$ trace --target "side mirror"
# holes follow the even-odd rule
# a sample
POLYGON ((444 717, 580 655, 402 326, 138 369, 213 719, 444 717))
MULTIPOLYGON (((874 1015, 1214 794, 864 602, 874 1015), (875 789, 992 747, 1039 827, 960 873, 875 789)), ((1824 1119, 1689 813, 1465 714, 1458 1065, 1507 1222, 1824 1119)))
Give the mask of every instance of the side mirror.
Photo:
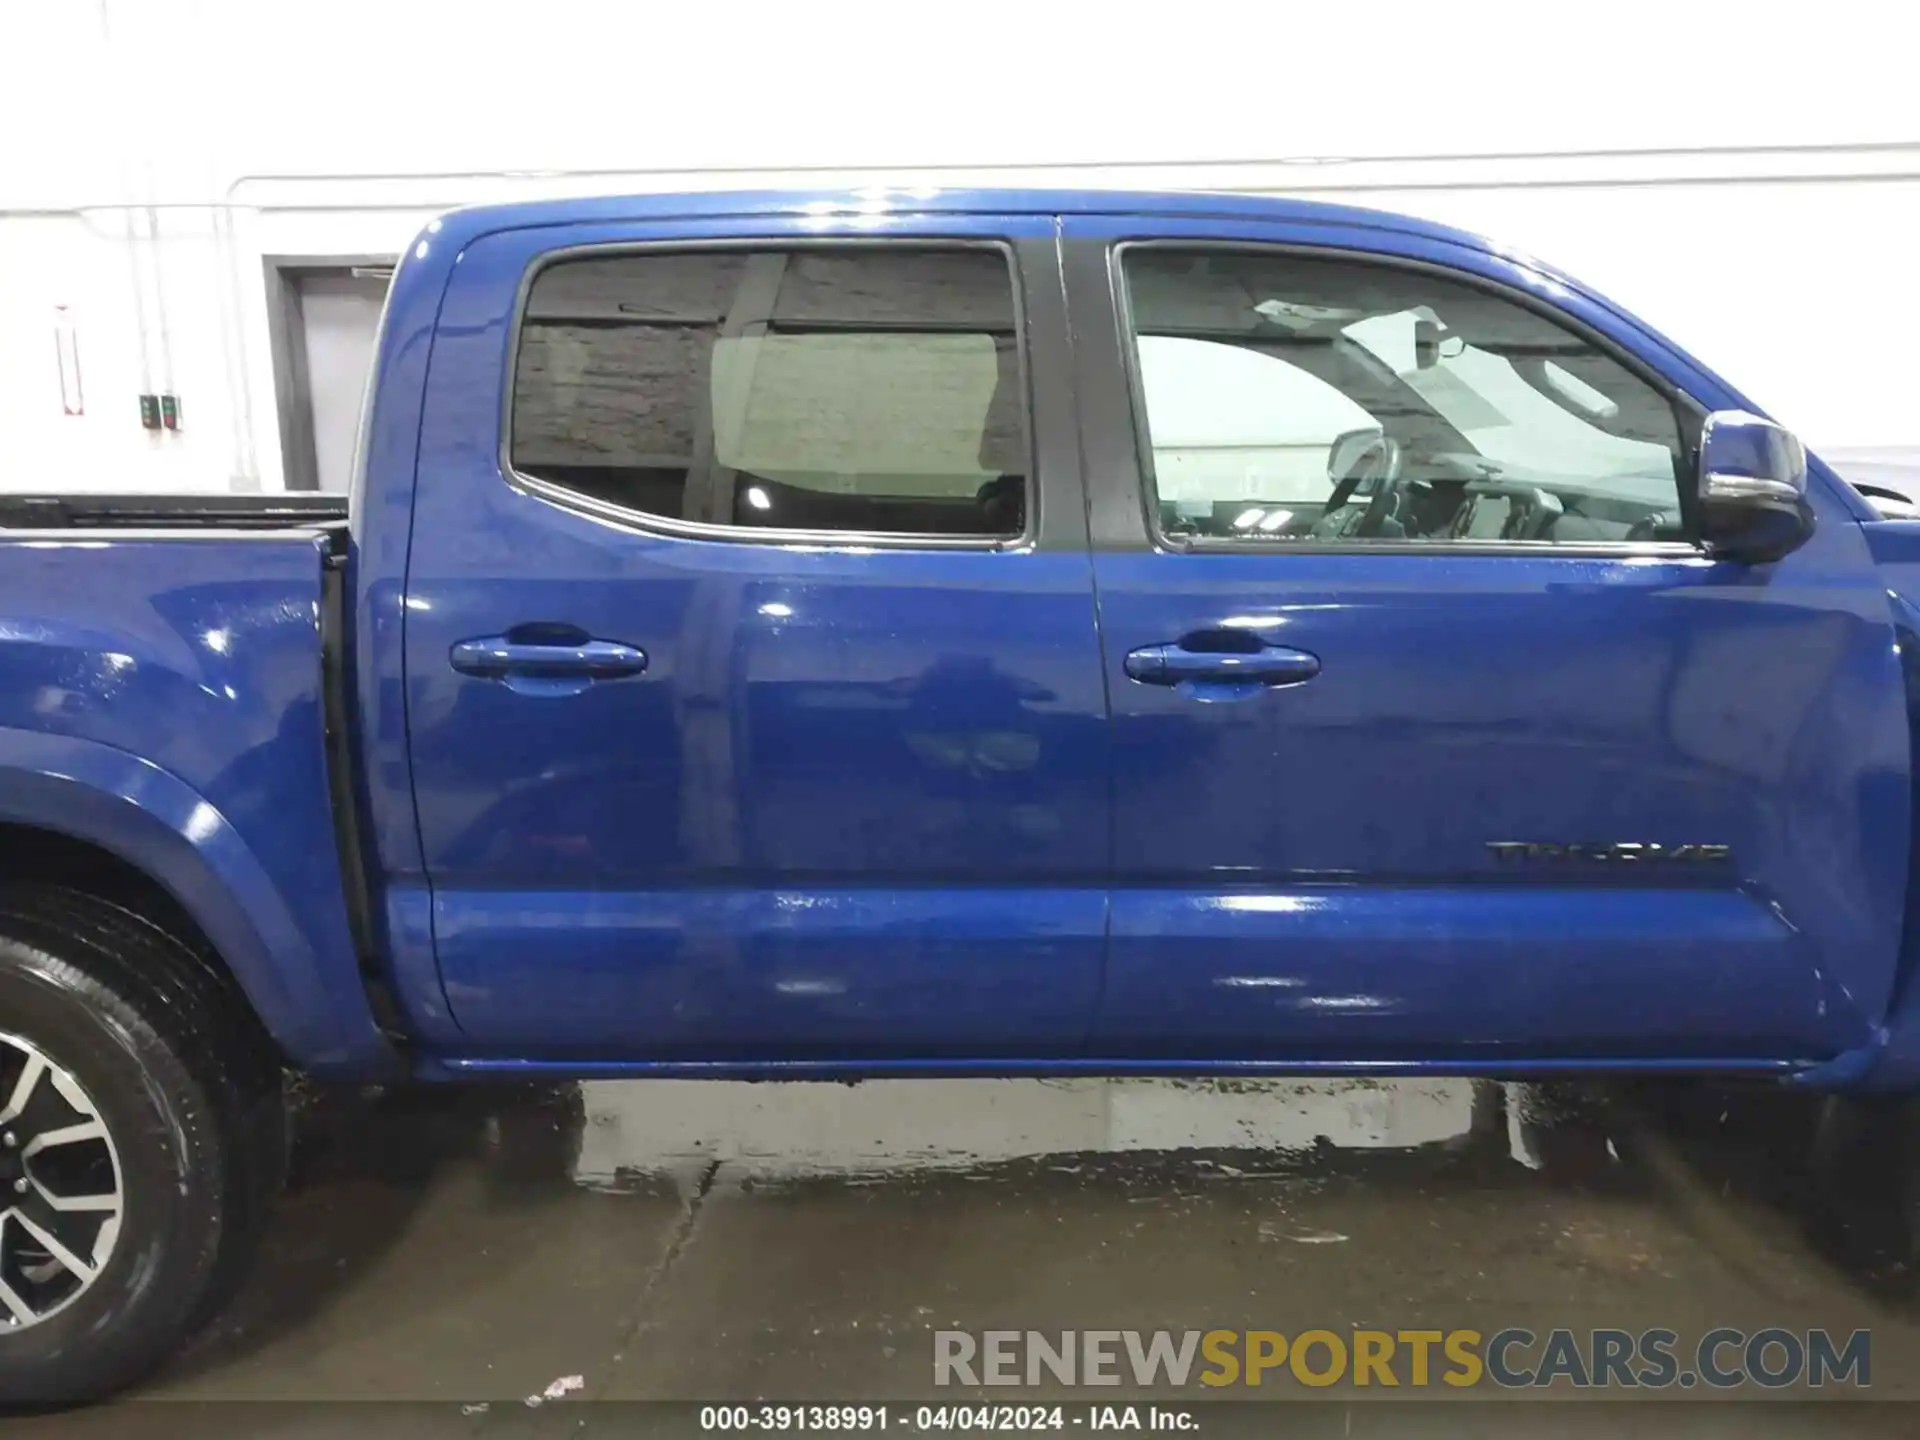
POLYGON ((1700 447, 1698 485, 1702 535, 1715 555, 1755 563, 1777 560, 1806 541, 1814 529, 1813 514, 1806 501, 1807 468, 1804 448, 1796 437, 1772 421, 1742 411, 1716 411, 1704 423, 1700 447))

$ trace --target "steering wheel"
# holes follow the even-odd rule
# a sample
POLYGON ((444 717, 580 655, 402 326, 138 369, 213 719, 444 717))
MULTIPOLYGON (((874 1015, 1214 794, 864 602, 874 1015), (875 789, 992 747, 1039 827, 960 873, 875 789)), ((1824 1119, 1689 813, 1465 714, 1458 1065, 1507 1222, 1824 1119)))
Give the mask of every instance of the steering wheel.
POLYGON ((1392 482, 1399 471, 1400 453, 1397 442, 1382 434, 1357 454, 1345 473, 1337 481, 1320 516, 1308 532, 1316 538, 1334 538, 1377 535, 1385 519, 1389 500, 1393 492, 1392 482), (1370 480, 1377 483, 1365 509, 1356 516, 1341 514, 1360 484, 1370 480))

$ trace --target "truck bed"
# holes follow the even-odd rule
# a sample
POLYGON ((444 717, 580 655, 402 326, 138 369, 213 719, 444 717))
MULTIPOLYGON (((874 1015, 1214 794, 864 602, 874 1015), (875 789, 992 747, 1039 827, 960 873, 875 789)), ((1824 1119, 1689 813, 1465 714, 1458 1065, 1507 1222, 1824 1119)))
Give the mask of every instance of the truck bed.
POLYGON ((0 529, 206 529, 277 530, 342 524, 349 518, 348 499, 340 494, 306 492, 267 494, 0 494, 0 529))

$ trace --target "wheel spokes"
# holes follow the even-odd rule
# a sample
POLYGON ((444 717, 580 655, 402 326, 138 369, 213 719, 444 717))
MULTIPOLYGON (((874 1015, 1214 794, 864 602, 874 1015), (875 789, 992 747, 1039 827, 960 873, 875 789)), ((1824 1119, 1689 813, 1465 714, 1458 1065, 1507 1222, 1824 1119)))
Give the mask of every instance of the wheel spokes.
POLYGON ((107 1125, 80 1081, 31 1042, 0 1031, 0 1182, 0 1331, 38 1323, 69 1305, 100 1276, 115 1250, 125 1204, 120 1160, 107 1125))
POLYGON ((24 1066, 4 1109, 0 1111, 0 1124, 11 1122, 24 1113, 41 1079, 50 1068, 46 1059, 37 1052, 31 1052, 26 1057, 24 1066))
POLYGON ((74 1196, 64 1196, 56 1194, 40 1181, 29 1176, 30 1183, 38 1197, 54 1211, 63 1213, 84 1212, 103 1212, 116 1213, 120 1210, 121 1199, 118 1191, 74 1196))
POLYGON ((108 1135, 104 1125, 96 1118, 74 1125, 40 1134, 29 1140, 20 1153, 23 1159, 30 1159, 45 1150, 86 1140, 105 1140, 108 1135))
POLYGON ((13 1221, 32 1236, 38 1247, 82 1281, 91 1280, 97 1272, 97 1266, 81 1258, 68 1248, 52 1230, 37 1223, 28 1215, 23 1207, 16 1206, 12 1213, 13 1221))
POLYGON ((0 1301, 12 1317, 11 1323, 19 1325, 29 1324, 38 1318, 37 1314, 3 1277, 0 1277, 0 1301))

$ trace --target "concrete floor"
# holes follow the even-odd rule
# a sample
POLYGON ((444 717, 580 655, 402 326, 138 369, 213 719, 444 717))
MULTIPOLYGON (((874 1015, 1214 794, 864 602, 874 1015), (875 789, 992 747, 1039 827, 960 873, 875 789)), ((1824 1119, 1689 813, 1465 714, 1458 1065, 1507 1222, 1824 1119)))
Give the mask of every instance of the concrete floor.
MULTIPOLYGON (((1920 1331, 1890 1176, 1891 1135, 1856 1137, 1841 1148, 1836 1193, 1820 1201, 1806 1171, 1815 1105, 1802 1097, 1679 1086, 1543 1091, 1466 1082, 914 1081, 859 1086, 601 1083, 555 1091, 429 1092, 373 1099, 309 1095, 301 1105, 293 1181, 251 1282, 205 1336, 132 1402, 33 1422, 46 1435, 698 1433, 696 1413, 599 1404, 627 1400, 959 1400, 932 1385, 932 1329, 1242 1329, 1668 1327, 1690 1338, 1714 1326, 1872 1329, 1872 1398, 1920 1400, 1920 1331), (526 1399, 577 1375, 578 1391, 531 1407, 526 1399)), ((1288 1434, 1920 1434, 1920 1407, 1829 1403, 1835 1391, 1736 1392, 1743 1402, 1525 1404, 1488 1386, 1460 1395, 1316 1391, 1282 1382, 1251 1394, 1287 1403, 1288 1434)), ((1206 1433, 1271 1433, 1278 1411, 1247 1406, 1202 1412, 1206 1433)), ((1078 1407, 1130 1393, 1055 1392, 1078 1407)), ((1183 1408, 1213 1397, 1186 1391, 1151 1397, 1183 1408)))

